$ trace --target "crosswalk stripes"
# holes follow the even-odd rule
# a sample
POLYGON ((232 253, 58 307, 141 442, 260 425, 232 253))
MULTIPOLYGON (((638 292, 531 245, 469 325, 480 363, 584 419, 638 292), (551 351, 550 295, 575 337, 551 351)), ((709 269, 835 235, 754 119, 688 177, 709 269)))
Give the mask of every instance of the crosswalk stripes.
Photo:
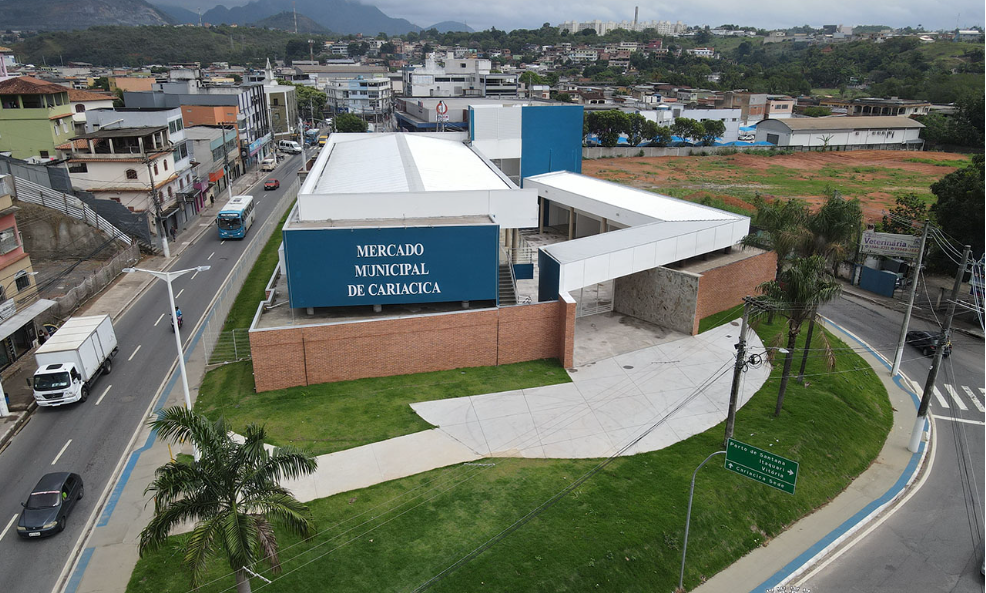
POLYGON ((956 405, 960 410, 964 411, 968 410, 968 407, 959 397, 953 386, 949 384, 945 384, 945 388, 951 398, 956 405))
MULTIPOLYGON (((962 388, 966 393, 977 409, 981 412, 986 412, 986 409, 983 404, 980 400, 978 396, 967 386, 963 385, 962 388)), ((982 391, 986 391, 982 388, 979 389, 982 391)))
POLYGON ((941 407, 948 408, 950 407, 937 387, 936 385, 933 389, 933 394, 936 399, 941 407))

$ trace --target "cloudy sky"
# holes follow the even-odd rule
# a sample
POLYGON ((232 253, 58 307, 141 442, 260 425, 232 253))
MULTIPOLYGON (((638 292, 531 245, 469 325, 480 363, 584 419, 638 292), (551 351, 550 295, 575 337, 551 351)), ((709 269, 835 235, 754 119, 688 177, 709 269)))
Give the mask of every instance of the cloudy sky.
MULTIPOLYGON (((554 25, 571 20, 633 20, 634 4, 640 6, 640 21, 655 20, 681 21, 687 25, 711 25, 731 24, 764 28, 783 28, 808 24, 816 27, 826 24, 862 25, 877 24, 898 27, 923 25, 928 30, 963 28, 985 25, 986 13, 983 0, 876 0, 867 2, 859 0, 827 0, 823 2, 781 1, 754 3, 726 0, 655 1, 589 0, 506 0, 479 2, 436 0, 363 0, 362 3, 376 6, 389 16, 405 18, 421 27, 448 20, 464 22, 477 31, 495 26, 499 29, 538 28, 546 21, 554 25)), ((216 4, 229 6, 245 4, 248 0, 198 0, 192 4, 206 9, 216 4)), ((182 0, 162 0, 162 3, 185 4, 182 0)))

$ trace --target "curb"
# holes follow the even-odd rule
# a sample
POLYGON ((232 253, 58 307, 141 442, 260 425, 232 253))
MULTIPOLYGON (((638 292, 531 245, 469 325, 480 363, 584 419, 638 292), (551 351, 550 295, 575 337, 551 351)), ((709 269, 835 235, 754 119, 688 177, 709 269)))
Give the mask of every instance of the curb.
MULTIPOLYGON (((856 536, 886 511, 898 505, 911 490, 911 486, 925 470, 929 449, 934 445, 933 417, 929 414, 919 451, 912 454, 909 462, 902 470, 899 478, 884 494, 874 500, 854 515, 818 539, 817 545, 821 544, 831 537, 834 537, 818 550, 810 548, 752 590, 751 593, 762 593, 766 591, 795 591, 800 589, 790 586, 815 568, 820 562, 856 536)), ((889 363, 881 356, 870 348, 868 344, 851 332, 827 318, 823 318, 825 325, 836 329, 850 339, 859 343, 880 363, 889 368, 889 363)), ((917 395, 904 385, 902 379, 903 375, 899 375, 891 380, 917 403, 917 395)))
POLYGON ((20 414, 18 419, 14 423, 12 427, 6 430, 4 434, 0 436, 0 451, 1 453, 8 443, 20 430, 27 422, 33 414, 37 407, 36 402, 32 400, 28 405, 27 409, 20 414))

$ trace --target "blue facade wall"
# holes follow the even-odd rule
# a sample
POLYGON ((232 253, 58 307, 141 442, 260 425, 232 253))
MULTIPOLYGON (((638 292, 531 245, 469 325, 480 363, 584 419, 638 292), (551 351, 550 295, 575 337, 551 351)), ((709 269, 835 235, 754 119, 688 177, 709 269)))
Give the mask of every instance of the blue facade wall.
POLYGON ((560 264, 554 259, 543 251, 539 250, 538 255, 539 282, 538 285, 538 302, 544 302, 558 300, 560 280, 560 264))
POLYGON ((582 154, 583 107, 579 105, 551 105, 547 106, 522 106, 522 152, 520 173, 522 178, 555 171, 569 171, 581 174, 582 154))
POLYGON ((292 308, 461 301, 495 300, 497 292, 499 225, 436 226, 435 227, 287 229, 283 232, 284 252, 290 303, 292 308))

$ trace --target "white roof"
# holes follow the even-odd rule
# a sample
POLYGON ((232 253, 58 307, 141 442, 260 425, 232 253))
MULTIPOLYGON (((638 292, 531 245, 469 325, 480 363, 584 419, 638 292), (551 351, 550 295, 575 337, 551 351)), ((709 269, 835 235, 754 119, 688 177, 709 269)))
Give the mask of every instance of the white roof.
POLYGON ((316 194, 365 193, 386 193, 436 191, 498 190, 511 189, 510 185, 481 158, 461 142, 413 134, 388 133, 368 135, 364 138, 333 143, 327 162, 312 190, 316 194))
POLYGON ((539 185, 553 188, 578 195, 578 205, 553 196, 554 201, 573 206, 586 212, 612 220, 625 220, 628 214, 636 214, 630 218, 643 222, 641 218, 653 221, 729 221, 741 218, 737 215, 691 202, 570 172, 565 171, 539 175, 525 178, 525 182, 535 182, 539 185))

